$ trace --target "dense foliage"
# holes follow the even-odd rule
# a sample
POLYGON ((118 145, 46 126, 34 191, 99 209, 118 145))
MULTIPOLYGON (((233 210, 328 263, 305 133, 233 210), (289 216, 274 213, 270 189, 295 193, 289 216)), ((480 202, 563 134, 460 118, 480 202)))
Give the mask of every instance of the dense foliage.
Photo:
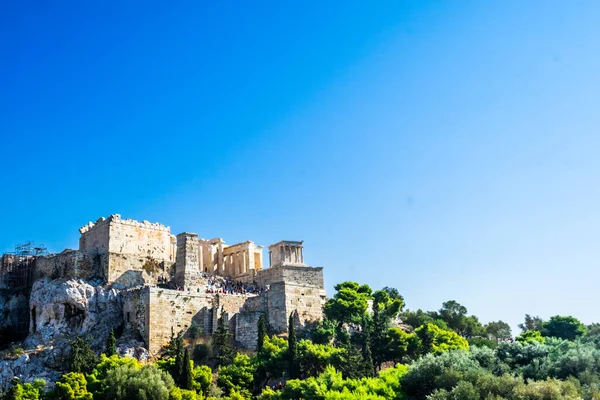
POLYGON ((514 339, 509 325, 502 321, 493 321, 484 325, 462 305, 453 300, 447 301, 437 311, 404 310, 404 298, 393 288, 372 291, 370 286, 345 281, 336 286, 336 292, 324 307, 325 319, 308 330, 297 331, 298 315, 294 311, 289 316, 287 336, 270 336, 267 315, 260 315, 256 328, 258 335, 254 352, 238 353, 234 350, 232 334, 226 316, 223 312, 211 340, 201 342, 200 327, 186 334, 173 332, 161 360, 144 364, 132 358, 116 356, 116 338, 112 331, 103 350, 107 352, 97 357, 87 341, 80 337, 71 343, 71 355, 67 363, 69 369, 49 391, 43 380, 23 383, 15 379, 10 390, 0 396, 0 400, 34 400, 38 399, 75 400, 143 399, 150 400, 256 399, 271 400, 297 399, 335 400, 339 399, 472 400, 509 400, 600 399, 600 324, 593 324, 587 327, 571 316, 554 316, 547 321, 527 314, 520 327, 522 332, 514 339))

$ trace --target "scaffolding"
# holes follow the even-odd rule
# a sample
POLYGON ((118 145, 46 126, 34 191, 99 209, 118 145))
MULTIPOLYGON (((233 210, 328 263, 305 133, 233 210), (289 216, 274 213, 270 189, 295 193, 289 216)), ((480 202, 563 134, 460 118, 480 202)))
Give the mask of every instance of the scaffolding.
MULTIPOLYGON (((46 246, 38 245, 31 241, 23 243, 16 245, 14 252, 5 253, 1 256, 0 271, 0 290, 13 294, 17 291, 23 293, 28 299, 29 293, 32 287, 34 275, 34 266, 36 257, 48 254, 46 246)), ((10 318, 14 321, 13 330, 9 333, 16 338, 20 338, 25 336, 29 330, 29 303, 28 300, 22 306, 13 311, 15 315, 10 318)), ((3 336, 7 336, 6 331, 3 336)))
POLYGON ((44 245, 38 245, 31 241, 29 241, 15 246, 15 251, 11 253, 7 253, 2 256, 2 263, 0 273, 0 287, 7 289, 31 288, 32 282, 35 257, 48 254, 47 249, 44 245))

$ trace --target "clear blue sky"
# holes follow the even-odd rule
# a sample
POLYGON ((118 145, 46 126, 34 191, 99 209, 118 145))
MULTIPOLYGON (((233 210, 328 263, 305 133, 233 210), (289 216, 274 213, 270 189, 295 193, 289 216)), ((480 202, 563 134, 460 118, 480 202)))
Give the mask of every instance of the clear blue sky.
POLYGON ((27 2, 13 1, 0 4, 0 128, 1 142, 0 251, 31 238, 55 251, 77 246, 79 226, 110 213, 169 224, 173 232, 192 231, 204 237, 223 237, 229 244, 250 239, 264 246, 282 239, 305 240, 305 258, 312 264, 324 266, 327 289, 344 280, 399 288, 409 308, 438 309, 443 301, 455 298, 483 321, 502 319, 515 326, 527 312, 535 315, 572 314, 587 323, 599 321, 600 235, 600 4, 596 2, 533 1, 461 2, 392 1, 270 2, 27 2))

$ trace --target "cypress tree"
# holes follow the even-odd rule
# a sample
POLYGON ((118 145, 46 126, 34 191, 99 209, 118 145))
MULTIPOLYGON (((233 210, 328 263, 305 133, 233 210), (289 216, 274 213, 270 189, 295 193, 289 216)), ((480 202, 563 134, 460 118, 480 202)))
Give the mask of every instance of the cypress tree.
POLYGON ((69 368, 71 372, 91 373, 98 361, 95 353, 92 349, 89 341, 81 337, 78 337, 71 342, 71 354, 68 360, 69 368))
POLYGON ((388 356, 387 351, 387 346, 388 342, 387 337, 387 333, 389 328, 390 320, 384 309, 385 305, 380 303, 379 299, 376 297, 373 303, 372 334, 370 340, 372 347, 372 354, 374 366, 379 370, 383 362, 387 361, 388 356))
POLYGON ((109 336, 107 340, 107 349, 106 351, 108 356, 112 356, 112 355, 116 354, 116 340, 113 329, 111 329, 109 336))
POLYGON ((192 370, 189 352, 187 347, 184 352, 183 361, 183 369, 181 378, 181 382, 180 384, 182 389, 193 390, 193 379, 192 370))
POLYGON ((258 333, 256 351, 259 352, 262 350, 264 343, 265 338, 267 335, 267 323, 265 314, 261 314, 258 321, 258 333))
POLYGON ((294 313, 291 313, 289 318, 288 331, 288 369, 289 375, 291 379, 295 379, 299 378, 299 374, 298 361, 299 361, 298 352, 297 339, 295 330, 294 319, 294 313))
POLYGON ((374 377, 374 368, 372 354, 370 344, 371 339, 370 338, 370 334, 369 329, 365 329, 364 336, 364 342, 362 350, 363 366, 364 372, 364 376, 369 377, 374 377))
POLYGON ((224 315, 224 311, 222 311, 218 321, 217 328, 213 335, 213 346, 215 351, 217 364, 220 365, 229 365, 232 363, 235 356, 235 352, 233 346, 233 337, 228 324, 225 322, 224 315))
POLYGON ((184 351, 183 340, 181 336, 182 335, 178 335, 176 342, 176 348, 175 363, 173 377, 176 383, 180 385, 182 381, 183 370, 184 366, 184 351))

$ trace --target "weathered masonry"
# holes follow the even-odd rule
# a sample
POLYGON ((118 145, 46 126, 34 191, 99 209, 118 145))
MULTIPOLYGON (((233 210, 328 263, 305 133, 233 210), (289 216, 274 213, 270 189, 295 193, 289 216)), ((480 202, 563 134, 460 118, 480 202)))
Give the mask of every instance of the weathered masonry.
MULTIPOLYGON (((173 236, 169 227, 161 224, 124 219, 116 214, 81 227, 78 250, 66 250, 61 253, 34 257, 27 263, 29 284, 45 276, 53 279, 76 278, 99 281, 120 290, 124 325, 123 332, 144 339, 151 354, 157 354, 171 337, 171 331, 186 331, 193 323, 199 325, 206 335, 212 334, 222 313, 228 321, 238 344, 245 347, 254 347, 257 335, 257 320, 261 314, 266 314, 273 331, 286 333, 288 317, 293 312, 298 327, 322 318, 322 307, 325 297, 322 267, 310 267, 304 262, 303 241, 282 241, 269 246, 268 268, 263 265, 263 247, 249 241, 227 246, 222 238, 204 239, 189 231, 173 236)), ((30 310, 31 319, 36 320, 36 310, 30 310)), ((4 273, 0 269, 0 283, 4 273)), ((33 323, 31 329, 37 329, 33 323)))

